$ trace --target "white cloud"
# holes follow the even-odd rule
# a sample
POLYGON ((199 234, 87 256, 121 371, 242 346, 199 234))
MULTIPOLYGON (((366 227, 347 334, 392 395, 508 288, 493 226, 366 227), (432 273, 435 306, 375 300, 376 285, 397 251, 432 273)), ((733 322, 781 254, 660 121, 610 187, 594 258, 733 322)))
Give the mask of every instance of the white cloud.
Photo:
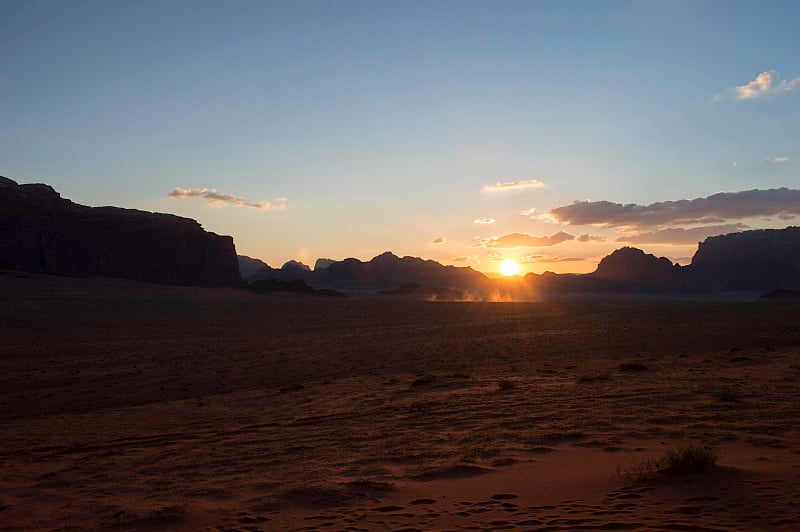
POLYGON ((277 198, 273 201, 250 202, 240 197, 220 193, 215 189, 201 188, 203 189, 184 189, 177 187, 167 195, 173 199, 184 199, 194 197, 203 197, 211 207, 222 207, 227 205, 242 206, 247 206, 262 210, 282 210, 286 208, 287 199, 284 197, 277 198))
POLYGON ((501 182, 491 185, 487 185, 483 187, 483 190, 489 192, 516 190, 528 188, 541 188, 545 186, 543 182, 533 179, 528 180, 524 180, 505 182, 501 182))
MULTIPOLYGON (((777 72, 773 70, 771 71, 765 71, 757 75, 755 79, 743 85, 734 87, 728 90, 735 100, 747 100, 760 98, 768 95, 772 95, 790 91, 800 85, 800 76, 789 80, 778 80, 779 76, 777 72)), ((716 101, 720 100, 719 95, 713 99, 716 101)))
POLYGON ((492 218, 478 218, 480 219, 476 219, 472 222, 475 224, 492 224, 496 222, 496 220, 492 218))
POLYGON ((774 157, 766 159, 766 163, 777 164, 790 161, 789 157, 783 156, 776 156, 778 157, 774 157))

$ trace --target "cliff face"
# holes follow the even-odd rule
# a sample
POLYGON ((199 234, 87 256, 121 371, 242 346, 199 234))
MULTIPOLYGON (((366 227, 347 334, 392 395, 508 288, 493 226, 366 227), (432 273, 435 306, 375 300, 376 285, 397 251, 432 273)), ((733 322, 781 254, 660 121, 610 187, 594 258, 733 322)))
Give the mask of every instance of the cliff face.
POLYGON ((51 187, 41 184, 20 185, 6 178, 0 178, 0 267, 60 275, 83 276, 98 275, 172 284, 208 286, 232 286, 241 283, 233 238, 204 231, 196 221, 178 216, 111 207, 86 207, 61 198, 51 187))
POLYGON ((723 290, 759 290, 792 289, 800 288, 800 227, 789 227, 781 230, 755 230, 708 238, 700 244, 686 273, 686 283, 693 288, 710 291, 723 290))

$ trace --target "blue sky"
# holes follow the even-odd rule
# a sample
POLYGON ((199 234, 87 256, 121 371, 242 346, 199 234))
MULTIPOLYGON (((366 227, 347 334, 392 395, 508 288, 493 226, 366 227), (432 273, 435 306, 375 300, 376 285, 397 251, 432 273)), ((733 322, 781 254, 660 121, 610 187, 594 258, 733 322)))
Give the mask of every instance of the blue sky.
POLYGON ((262 258, 275 267, 292 258, 312 263, 318 257, 367 259, 385 250, 493 271, 500 257, 525 260, 526 271, 591 271, 600 257, 627 243, 685 263, 704 236, 748 227, 786 227, 800 208, 793 192, 798 186, 800 94, 800 2, 301 2, 3 1, 0 12, 0 174, 22 182, 47 182, 73 201, 173 213, 194 218, 211 231, 233 235, 240 253, 262 258), (660 219, 657 225, 643 225, 640 217, 621 225, 606 218, 607 202, 646 206, 659 202, 706 198, 718 192, 731 193, 691 207, 712 209, 717 200, 727 202, 723 215, 660 219), (591 200, 581 208, 595 216, 559 217, 551 214, 577 200, 591 200), (788 191, 747 196, 736 192, 782 188, 788 191), (494 184, 535 182, 535 186, 489 187, 494 184))

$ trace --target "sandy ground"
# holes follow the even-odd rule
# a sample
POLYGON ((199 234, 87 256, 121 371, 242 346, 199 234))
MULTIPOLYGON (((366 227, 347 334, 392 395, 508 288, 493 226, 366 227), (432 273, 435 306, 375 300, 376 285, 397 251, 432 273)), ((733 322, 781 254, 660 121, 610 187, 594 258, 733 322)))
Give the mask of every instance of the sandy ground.
POLYGON ((800 520, 800 304, 788 302, 617 301, 514 303, 446 303, 368 298, 331 299, 292 295, 257 295, 235 290, 168 287, 123 281, 66 279, 0 274, 0 529, 240 530, 798 530, 800 520), (616 471, 680 445, 708 442, 722 453, 717 465, 700 474, 667 475, 637 482, 616 471))

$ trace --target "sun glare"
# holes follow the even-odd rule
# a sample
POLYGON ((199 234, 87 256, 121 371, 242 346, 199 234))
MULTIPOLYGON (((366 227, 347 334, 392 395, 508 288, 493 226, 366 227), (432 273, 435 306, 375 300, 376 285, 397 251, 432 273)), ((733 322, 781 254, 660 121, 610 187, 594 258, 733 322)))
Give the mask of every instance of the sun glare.
POLYGON ((500 272, 505 276, 511 276, 519 274, 521 270, 521 266, 517 262, 512 259, 505 259, 500 263, 499 268, 500 272))

